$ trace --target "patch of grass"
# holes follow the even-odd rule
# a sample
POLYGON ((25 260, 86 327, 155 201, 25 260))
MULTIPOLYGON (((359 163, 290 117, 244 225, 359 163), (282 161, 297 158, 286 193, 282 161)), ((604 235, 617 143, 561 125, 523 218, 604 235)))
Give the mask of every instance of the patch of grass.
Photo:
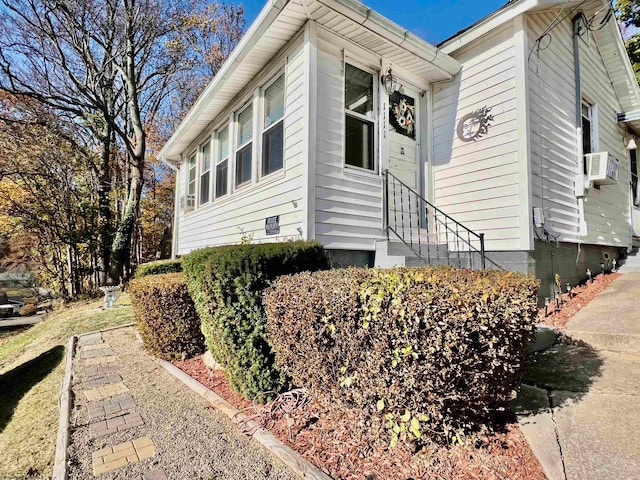
POLYGON ((64 365, 62 349, 66 348, 70 336, 132 322, 133 314, 127 294, 122 294, 117 303, 118 307, 107 311, 102 309, 102 300, 78 302, 57 308, 43 321, 26 330, 0 340, 0 418, 4 427, 0 427, 0 451, 4 453, 0 459, 0 476, 50 475, 53 465, 58 421, 58 398, 62 379, 64 375, 64 365), (55 361, 60 354, 60 361, 55 361))

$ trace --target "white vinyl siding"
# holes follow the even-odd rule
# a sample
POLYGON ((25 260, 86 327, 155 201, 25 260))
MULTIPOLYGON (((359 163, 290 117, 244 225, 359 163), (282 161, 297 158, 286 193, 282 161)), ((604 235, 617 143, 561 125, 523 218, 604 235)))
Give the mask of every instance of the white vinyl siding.
POLYGON ((454 81, 433 85, 433 196, 436 206, 472 230, 486 233, 486 250, 515 250, 521 247, 520 209, 526 202, 519 193, 518 139, 517 124, 515 55, 512 25, 505 25, 452 55, 464 65, 454 81), (476 141, 464 142, 458 138, 456 130, 461 117, 483 107, 490 107, 494 119, 487 134, 476 141))
MULTIPOLYGON (((618 184, 591 188, 584 202, 584 216, 588 235, 580 235, 581 213, 574 189, 575 175, 583 172, 583 161, 577 157, 578 140, 575 122, 575 89, 573 59, 572 24, 568 17, 553 30, 551 41, 543 51, 532 53, 529 63, 529 100, 531 149, 532 205, 543 208, 547 230, 561 241, 623 246, 630 245, 629 170, 628 156, 624 148, 623 131, 616 122, 616 112, 621 110, 595 41, 579 42, 581 67, 582 97, 591 104, 591 145, 598 151, 607 151, 620 161, 618 184)), ((531 45, 556 16, 555 11, 527 15, 528 36, 531 45)))
POLYGON ((579 42, 581 67, 582 95, 596 106, 592 110, 594 115, 592 132, 598 137, 591 143, 600 151, 606 151, 620 161, 617 185, 602 185, 600 189, 591 188, 584 207, 588 233, 581 242, 596 244, 620 246, 631 246, 631 211, 629 190, 630 164, 624 141, 624 131, 617 122, 616 114, 623 110, 613 89, 612 82, 600 53, 597 42, 592 38, 589 43, 579 42))
POLYGON ((374 250, 376 241, 386 238, 382 229, 382 184, 381 177, 371 172, 355 172, 345 168, 344 161, 344 133, 345 129, 343 53, 341 49, 333 45, 327 32, 318 29, 317 86, 317 108, 315 196, 315 238, 327 248, 362 250, 374 250))
MULTIPOLYGON (((530 87, 529 98, 531 151, 532 195, 533 207, 542 207, 545 217, 545 228, 561 241, 576 242, 579 238, 580 216, 579 207, 574 188, 575 175, 582 172, 582 161, 578 165, 575 117, 575 93, 571 20, 567 20, 554 29, 551 42, 546 49, 531 54, 529 62, 530 87)), ((547 27, 548 23, 556 16, 554 12, 530 15, 527 22, 529 43, 533 45, 536 39, 547 27)))
MULTIPOLYGON (((300 207, 303 184, 303 157, 302 131, 304 127, 304 117, 308 99, 302 93, 302 74, 305 64, 305 51, 302 45, 301 38, 297 37, 286 51, 284 123, 284 155, 282 174, 269 177, 241 190, 216 199, 204 208, 180 216, 177 254, 184 255, 195 249, 239 242, 242 235, 252 236, 254 242, 277 241, 300 238, 299 230, 303 215, 300 207), (267 236, 265 232, 265 218, 279 214, 280 235, 267 236)), ((223 124, 225 118, 229 118, 229 111, 227 111, 213 122, 213 126, 223 124)), ((252 88, 260 88, 271 76, 267 75, 252 88)), ((235 161, 233 148, 227 161, 235 161)), ((238 134, 231 132, 232 139, 238 134)), ((223 160, 220 156, 217 161, 223 160)))

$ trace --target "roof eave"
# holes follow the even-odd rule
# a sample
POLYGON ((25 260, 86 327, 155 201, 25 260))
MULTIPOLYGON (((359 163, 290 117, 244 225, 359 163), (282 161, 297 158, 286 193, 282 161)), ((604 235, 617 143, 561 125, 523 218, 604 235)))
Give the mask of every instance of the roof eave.
POLYGON ((290 0, 273 0, 267 3, 234 50, 224 63, 211 82, 202 93, 161 150, 158 155, 165 163, 170 162, 174 163, 180 160, 181 151, 173 151, 177 139, 192 127, 195 121, 219 88, 228 78, 277 17, 279 12, 288 4, 290 0))
POLYGON ((479 38, 495 28, 534 8, 540 4, 540 0, 517 0, 509 2, 499 9, 483 18, 474 24, 442 42, 438 44, 438 48, 445 53, 450 54, 464 47, 473 41, 479 38))
POLYGON ((429 43, 356 0, 316 0, 328 7, 333 9, 386 39, 400 46, 407 46, 412 53, 431 63, 441 70, 447 77, 452 78, 459 72, 461 65, 457 60, 447 55, 442 55, 439 48, 429 43))

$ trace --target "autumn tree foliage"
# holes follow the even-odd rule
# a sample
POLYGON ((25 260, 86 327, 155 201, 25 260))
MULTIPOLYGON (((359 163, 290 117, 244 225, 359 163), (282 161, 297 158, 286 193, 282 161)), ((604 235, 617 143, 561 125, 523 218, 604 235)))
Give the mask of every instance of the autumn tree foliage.
POLYGON ((96 244, 95 234, 98 227, 98 199, 96 194, 97 172, 94 166, 96 154, 86 149, 62 123, 56 123, 56 116, 41 108, 30 105, 19 106, 14 100, 6 96, 0 104, 0 187, 1 234, 9 239, 7 253, 3 258, 5 268, 25 264, 46 283, 52 286, 66 299, 74 298, 88 290, 92 290, 98 281, 97 277, 88 273, 97 271, 96 244))
MULTIPOLYGON (((212 77, 240 37, 244 26, 244 13, 241 7, 195 0, 31 0, 0 0, 0 91, 22 108, 5 115, 5 134, 19 139, 1 155, 5 165, 11 166, 10 154, 31 145, 44 155, 48 141, 53 147, 47 160, 56 155, 59 169, 68 163, 68 185, 58 185, 59 177, 40 177, 37 182, 52 181, 29 193, 36 195, 62 188, 65 194, 78 196, 77 207, 91 205, 90 215, 77 218, 69 212, 65 221, 77 221, 90 238, 78 238, 78 245, 86 245, 95 258, 88 260, 78 254, 82 268, 74 266, 73 252, 60 261, 101 285, 118 283, 130 275, 131 262, 166 255, 172 198, 168 193, 172 175, 151 156, 212 77), (42 114, 29 117, 28 112, 35 104, 42 114), (148 138, 151 131, 156 131, 156 141, 150 147, 148 138)), ((11 201, 12 219, 27 214, 33 206, 26 198, 6 195, 11 201), (24 207, 16 198, 25 200, 24 207)), ((6 171, 7 185, 26 187, 16 180, 22 173, 6 171)), ((54 246, 52 238, 38 230, 38 243, 54 246)), ((57 216, 64 212, 54 211, 43 218, 43 223, 58 222, 57 216)), ((60 234, 60 225, 51 228, 60 234)), ((70 226, 63 231, 72 236, 70 226)))
POLYGON ((640 1, 636 0, 616 0, 615 7, 618 19, 622 27, 627 52, 637 78, 640 82, 640 34, 637 32, 640 27, 640 1))

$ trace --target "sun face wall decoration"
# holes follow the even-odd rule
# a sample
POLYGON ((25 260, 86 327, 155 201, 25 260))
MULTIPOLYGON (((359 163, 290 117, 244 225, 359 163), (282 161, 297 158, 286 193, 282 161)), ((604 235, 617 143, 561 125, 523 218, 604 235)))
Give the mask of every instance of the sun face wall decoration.
POLYGON ((494 120, 494 116, 490 114, 492 107, 488 107, 484 106, 463 116, 458 123, 456 131, 458 137, 461 141, 466 142, 478 141, 479 139, 487 134, 494 120))
POLYGON ((415 101, 414 99, 397 91, 391 94, 389 98, 389 122, 396 132, 415 140, 415 126, 416 122, 415 101))

